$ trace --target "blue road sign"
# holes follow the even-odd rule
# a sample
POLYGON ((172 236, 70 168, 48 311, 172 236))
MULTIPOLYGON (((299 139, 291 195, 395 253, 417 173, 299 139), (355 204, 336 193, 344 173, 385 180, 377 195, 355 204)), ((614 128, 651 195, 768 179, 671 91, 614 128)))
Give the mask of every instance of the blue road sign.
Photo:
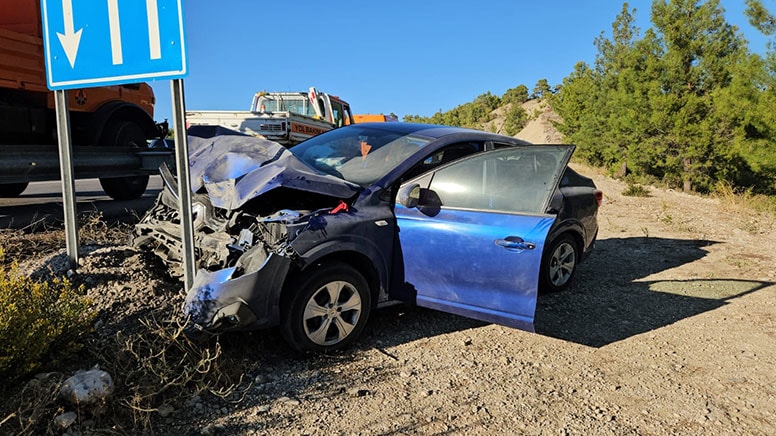
POLYGON ((47 84, 50 89, 55 90, 138 82, 157 79, 178 79, 187 75, 187 63, 182 0, 41 0, 41 9, 46 68, 47 84))

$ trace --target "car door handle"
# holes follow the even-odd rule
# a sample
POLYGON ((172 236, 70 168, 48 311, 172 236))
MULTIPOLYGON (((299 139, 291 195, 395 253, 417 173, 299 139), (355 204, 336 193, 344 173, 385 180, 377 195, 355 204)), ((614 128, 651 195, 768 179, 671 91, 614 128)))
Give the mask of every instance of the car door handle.
POLYGON ((533 249, 537 246, 532 243, 524 241, 522 238, 515 236, 510 236, 503 239, 498 239, 493 242, 497 245, 509 249, 533 249))

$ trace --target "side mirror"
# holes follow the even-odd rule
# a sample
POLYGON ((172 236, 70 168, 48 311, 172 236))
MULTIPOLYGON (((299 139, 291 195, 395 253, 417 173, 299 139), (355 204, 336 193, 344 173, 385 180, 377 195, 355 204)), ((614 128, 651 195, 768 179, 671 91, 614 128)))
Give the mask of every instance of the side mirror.
POLYGON ((420 198, 421 189, 419 184, 414 183, 401 187, 397 196, 397 202, 403 206, 407 208, 414 208, 418 206, 420 198))

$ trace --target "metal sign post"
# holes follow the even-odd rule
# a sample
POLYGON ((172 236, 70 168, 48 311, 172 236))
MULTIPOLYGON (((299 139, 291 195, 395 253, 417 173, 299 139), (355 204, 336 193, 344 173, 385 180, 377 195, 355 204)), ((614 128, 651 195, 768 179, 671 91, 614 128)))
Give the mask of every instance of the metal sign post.
POLYGON ((66 90, 56 90, 55 95, 55 107, 57 115, 57 127, 63 199, 66 245, 71 268, 76 269, 78 264, 78 242, 76 213, 75 184, 73 176, 72 150, 70 124, 66 90))
POLYGON ((182 79, 171 80, 171 91, 173 103, 173 120, 175 136, 176 161, 178 184, 179 213, 181 222, 182 252, 183 267, 185 288, 187 291, 192 286, 195 273, 195 261, 193 235, 192 198, 191 190, 185 115, 185 105, 182 79))

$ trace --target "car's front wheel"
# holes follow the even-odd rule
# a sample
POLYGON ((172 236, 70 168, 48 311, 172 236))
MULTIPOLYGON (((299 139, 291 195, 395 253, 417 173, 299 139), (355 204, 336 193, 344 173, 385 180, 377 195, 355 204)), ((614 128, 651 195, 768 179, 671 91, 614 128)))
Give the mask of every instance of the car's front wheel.
POLYGON ((552 241, 546 248, 543 255, 540 271, 540 289, 549 292, 555 292, 563 290, 569 287, 576 271, 579 260, 580 259, 578 246, 574 238, 567 234, 564 234, 552 241))
POLYGON ((336 263, 321 265, 309 275, 290 284, 285 291, 281 322, 281 331, 286 341, 296 350, 304 352, 328 352, 343 348, 355 341, 364 329, 371 309, 371 294, 365 278, 358 271, 346 264, 336 263))

